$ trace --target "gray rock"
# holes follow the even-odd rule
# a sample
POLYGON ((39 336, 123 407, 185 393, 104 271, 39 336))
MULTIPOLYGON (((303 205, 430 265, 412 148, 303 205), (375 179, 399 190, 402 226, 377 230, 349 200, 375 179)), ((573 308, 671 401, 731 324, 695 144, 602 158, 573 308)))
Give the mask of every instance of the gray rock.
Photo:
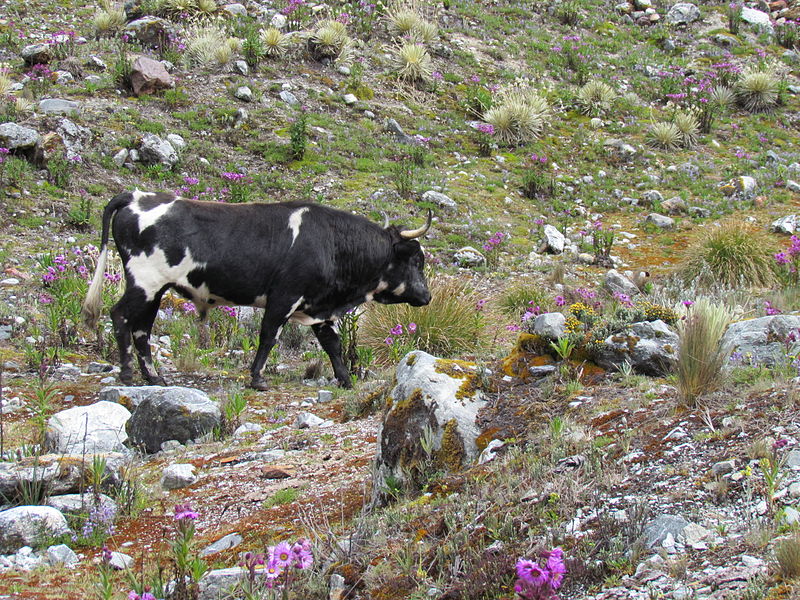
POLYGON ((461 267, 470 268, 485 265, 486 263, 486 258, 480 251, 470 246, 465 246, 456 251, 454 255, 455 262, 461 267))
POLYGON ((13 331, 12 325, 8 324, 0 324, 0 341, 4 341, 10 339, 12 335, 13 331))
POLYGON ((623 159, 630 159, 636 156, 637 152, 636 148, 630 144, 620 139, 611 139, 605 141, 603 145, 611 150, 618 156, 623 159))
POLYGON ((441 208, 449 210, 457 210, 457 203, 448 196, 440 192, 432 190, 429 190, 422 194, 422 202, 430 202, 435 204, 441 208))
MULTIPOLYGON (((86 372, 92 374, 105 373, 113 371, 114 367, 111 363, 91 362, 87 365, 86 372)), ((103 398, 100 399, 103 400, 103 398)))
POLYGON ((57 566, 59 565, 71 568, 77 565, 79 560, 74 551, 68 546, 63 544, 47 547, 46 554, 47 563, 53 566, 57 566))
POLYGON ((349 94, 345 94, 343 97, 343 101, 344 101, 346 105, 350 106, 355 105, 358 101, 358 99, 354 94, 350 93, 349 94))
POLYGON ((675 540, 679 540, 683 537, 682 532, 689 523, 686 519, 680 516, 665 514, 656 518, 645 526, 643 533, 644 542, 647 549, 652 549, 663 544, 669 534, 675 540))
POLYGON ((176 31, 175 26, 167 20, 162 18, 151 16, 144 16, 144 17, 134 20, 125 25, 123 32, 135 37, 138 41, 144 45, 154 47, 158 45, 172 33, 176 31))
POLYGON ((800 482, 792 482, 788 487, 788 492, 791 498, 796 498, 800 497, 800 482))
POLYGON ((376 465, 376 502, 385 487, 386 478, 393 477, 397 481, 415 484, 420 482, 410 481, 415 471, 410 465, 419 465, 422 460, 430 460, 431 468, 438 471, 452 472, 477 459, 479 452, 476 441, 481 432, 477 422, 477 413, 486 403, 477 381, 479 370, 475 364, 440 359, 421 351, 413 351, 406 355, 397 366, 396 377, 397 384, 391 392, 389 407, 384 416, 378 435, 376 465))
POLYGON ((291 92, 287 90, 282 90, 279 95, 280 99, 287 104, 291 106, 299 106, 300 102, 295 95, 291 92))
POLYGON ((245 580, 248 574, 248 570, 241 567, 230 567, 230 568, 210 570, 205 573, 199 583, 199 594, 197 600, 219 600, 222 598, 227 598, 233 595, 240 583, 245 580))
POLYGON ((144 56, 138 56, 131 66, 130 81, 133 92, 136 96, 147 95, 173 88, 175 84, 172 76, 161 62, 155 60, 144 56))
POLYGON ((273 27, 280 30, 284 29, 287 25, 287 17, 280 13, 275 13, 272 17, 270 22, 273 27))
POLYGON ((786 185, 787 190, 791 191, 794 193, 800 193, 800 183, 797 182, 793 180, 787 180, 786 185))
POLYGON ((543 365, 539 366, 535 366, 529 367, 529 372, 531 376, 535 378, 539 378, 547 376, 552 374, 556 372, 557 368, 555 365, 543 365))
POLYGON ((670 217, 656 213, 651 213, 643 220, 647 224, 651 224, 655 226, 660 229, 670 229, 674 227, 675 223, 674 219, 670 217))
POLYGON ((109 386, 101 389, 99 395, 99 401, 115 402, 124 406, 132 412, 145 399, 154 393, 161 390, 172 390, 177 393, 186 388, 178 386, 109 386))
POLYGON ((800 468, 800 449, 796 448, 793 449, 787 454, 786 459, 785 466, 789 468, 800 468))
POLYGON ((92 140, 93 134, 89 128, 81 126, 66 118, 64 118, 59 121, 56 132, 60 137, 64 145, 66 158, 73 159, 80 156, 84 149, 84 145, 92 140))
POLYGON ((741 12, 741 18, 744 22, 762 29, 766 32, 773 33, 773 28, 769 13, 746 6, 743 6, 741 12))
POLYGON ((170 169, 178 163, 179 159, 178 155, 173 147, 169 142, 154 134, 146 133, 142 138, 139 148, 140 160, 147 165, 162 164, 170 169))
POLYGON ((185 464, 175 464, 167 466, 163 471, 161 482, 162 488, 166 490, 179 489, 190 485, 196 482, 198 478, 194 472, 195 468, 192 464, 187 463, 185 464))
POLYGON ((330 390, 319 390, 317 393, 317 402, 320 403, 330 402, 333 398, 333 392, 330 390))
POLYGON ((687 206, 684 200, 680 196, 676 196, 662 202, 661 206, 663 210, 671 214, 685 213, 687 209, 687 206))
POLYGON ((242 60, 238 60, 234 62, 234 69, 239 73, 244 76, 249 76, 249 66, 246 61, 242 60))
POLYGON ((231 533, 221 538, 200 551, 200 556, 203 557, 219 552, 233 548, 239 545, 243 542, 243 537, 237 533, 231 533))
POLYGON ((78 102, 67 100, 51 98, 40 100, 38 107, 40 112, 44 114, 77 115, 80 110, 80 106, 78 102))
POLYGON ((58 412, 48 419, 45 445, 51 451, 70 454, 113 452, 125 451, 125 443, 128 437, 125 431, 125 426, 132 413, 119 404, 101 401, 91 405, 75 407, 58 412))
POLYGON ((71 72, 66 71, 62 71, 60 70, 55 72, 56 76, 55 85, 65 85, 74 82, 74 77, 71 72))
POLYGON ((247 17, 248 14, 245 6, 239 3, 231 3, 223 6, 221 10, 227 13, 233 17, 247 17))
POLYGON ((298 429, 312 428, 320 426, 324 421, 323 419, 309 412, 300 412, 296 417, 294 423, 294 427, 298 429))
POLYGON ((720 461, 713 464, 712 469, 713 474, 718 477, 734 471, 736 467, 736 461, 732 459, 730 460, 720 461))
POLYGON ((133 557, 123 553, 119 552, 111 552, 111 558, 108 564, 113 568, 117 570, 126 570, 132 568, 134 565, 134 561, 133 557))
POLYGON ((20 150, 33 149, 39 141, 40 137, 39 133, 34 129, 27 127, 21 126, 11 122, 0 123, 0 146, 4 147, 10 150, 20 150))
POLYGON ((706 208, 697 206, 693 206, 688 208, 688 214, 693 217, 702 218, 709 218, 711 215, 711 211, 706 208))
POLYGON ((113 161, 118 167, 122 167, 128 159, 129 155, 128 149, 123 148, 116 153, 113 157, 113 161))
POLYGON ((656 190, 647 190, 643 195, 643 200, 650 205, 661 203, 664 199, 662 194, 656 190))
POLYGON ((240 438, 245 436, 251 433, 259 433, 263 430, 262 426, 255 423, 251 423, 247 422, 237 427, 233 434, 233 438, 240 438))
POLYGON ((166 136, 166 140, 171 144, 177 153, 180 153, 187 148, 187 144, 183 137, 177 134, 171 133, 166 136))
MULTIPOLYGON (((93 494, 87 493, 76 493, 52 496, 47 499, 46 505, 54 508, 58 510, 63 514, 68 514, 75 515, 88 512, 94 505, 94 498, 93 494)), ((109 496, 101 493, 99 496, 100 508, 109 513, 114 515, 119 511, 116 502, 109 496)))
POLYGON ((253 93, 251 89, 247 86, 240 86, 235 90, 234 95, 236 98, 244 102, 252 102, 253 98, 253 93))
POLYGON ((49 44, 43 43, 26 45, 20 52, 21 59, 22 57, 26 66, 33 66, 37 64, 48 64, 52 59, 52 48, 49 44))
POLYGON ((88 68, 96 70, 103 71, 107 70, 107 65, 99 56, 95 55, 90 55, 87 59, 85 64, 88 68))
POLYGON ((392 118, 388 118, 385 123, 384 126, 385 131, 391 133, 396 139, 400 143, 412 145, 417 143, 415 139, 411 136, 407 135, 397 121, 392 118))
POLYGON ((792 506, 787 506, 783 508, 784 512, 784 519, 787 524, 791 526, 796 525, 800 522, 800 512, 792 506))
POLYGON ((147 453, 154 453, 159 451, 163 442, 170 440, 176 440, 182 443, 197 439, 219 425, 221 416, 219 406, 200 390, 182 387, 156 388, 137 407, 125 426, 132 445, 144 448, 147 453))
POLYGON ((35 546, 50 538, 56 537, 70 532, 65 517, 56 509, 46 506, 19 506, 0 512, 0 554, 12 553, 25 546, 35 546))
POLYGON ((626 362, 630 363, 636 372, 653 376, 663 376, 671 371, 677 358, 678 348, 678 335, 667 324, 660 320, 633 323, 623 331, 609 336, 605 339, 596 359, 597 364, 608 369, 618 369, 626 362))
POLYGON ((794 234, 797 230, 800 223, 800 215, 787 215, 772 222, 769 230, 775 233, 780 233, 790 235, 794 234))
POLYGON ((766 366, 772 366, 776 364, 783 364, 786 358, 785 341, 790 333, 797 330, 800 326, 800 316, 794 315, 773 315, 732 323, 728 328, 722 340, 723 344, 729 345, 747 361, 766 366))
POLYGON ((639 290, 635 283, 615 269, 611 269, 606 274, 604 282, 604 287, 613 293, 616 292, 632 296, 638 294, 639 290))
POLYGON ((549 339, 555 340, 561 337, 565 334, 565 325, 566 317, 559 312, 543 313, 535 317, 533 324, 533 333, 549 339))
POLYGON ((541 250, 554 254, 559 254, 563 252, 566 244, 566 238, 556 227, 550 224, 546 224, 543 228, 543 233, 544 237, 541 250))
POLYGON ((690 3, 680 2, 671 7, 665 16, 666 21, 673 25, 686 25, 691 23, 700 18, 700 11, 696 5, 690 3))

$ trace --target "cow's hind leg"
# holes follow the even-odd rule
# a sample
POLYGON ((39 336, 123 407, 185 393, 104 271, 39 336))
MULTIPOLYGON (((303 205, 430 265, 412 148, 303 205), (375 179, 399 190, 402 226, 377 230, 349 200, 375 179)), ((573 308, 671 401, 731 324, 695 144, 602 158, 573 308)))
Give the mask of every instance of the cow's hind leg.
POLYGON ((269 389, 266 381, 263 376, 268 356, 277 341, 283 326, 296 309, 302 300, 302 296, 291 301, 285 300, 279 302, 269 302, 261 324, 258 349, 251 368, 251 382, 250 387, 257 390, 265 390, 269 389))
POLYGON ((164 380, 157 371, 153 363, 149 343, 149 339, 153 324, 158 311, 160 300, 162 294, 157 294, 153 300, 148 301, 142 298, 140 293, 127 291, 111 312, 115 328, 115 333, 120 350, 121 371, 120 380, 128 386, 132 381, 132 359, 131 336, 133 341, 142 375, 148 384, 155 385, 165 385, 164 380))
POLYGON ((344 363, 342 356, 342 348, 340 338, 338 334, 333 328, 330 323, 325 322, 312 325, 312 329, 320 344, 329 357, 334 371, 335 376, 338 381, 340 386, 346 388, 351 388, 352 384, 349 372, 344 363))

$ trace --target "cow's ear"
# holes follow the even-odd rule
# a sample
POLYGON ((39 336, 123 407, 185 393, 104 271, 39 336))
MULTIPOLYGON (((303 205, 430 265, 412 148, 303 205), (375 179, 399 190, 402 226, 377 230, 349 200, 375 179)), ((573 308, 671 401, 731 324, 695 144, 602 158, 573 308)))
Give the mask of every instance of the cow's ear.
POLYGON ((394 251, 398 258, 405 259, 411 256, 420 249, 420 245, 416 240, 402 240, 394 244, 394 251))

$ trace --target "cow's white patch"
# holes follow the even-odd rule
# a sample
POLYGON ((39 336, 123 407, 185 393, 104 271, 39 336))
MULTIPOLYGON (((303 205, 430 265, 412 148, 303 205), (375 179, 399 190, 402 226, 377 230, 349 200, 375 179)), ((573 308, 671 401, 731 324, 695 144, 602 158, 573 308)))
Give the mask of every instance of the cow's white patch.
POLYGON ((304 325, 309 326, 325 322, 325 319, 316 318, 312 317, 301 311, 298 311, 293 313, 289 319, 289 321, 297 323, 304 325))
POLYGON ((130 210, 138 217, 138 226, 140 232, 154 224, 170 210, 175 202, 168 202, 157 205, 150 209, 146 209, 141 206, 141 200, 150 196, 150 194, 146 194, 137 190, 132 195, 137 200, 129 205, 130 210))
POLYGON ((404 293, 406 288, 406 284, 402 281, 397 287, 392 290, 392 294, 396 296, 400 296, 404 293))
POLYGON ((133 332, 133 337, 137 339, 147 336, 147 332, 142 330, 138 330, 138 331, 133 332))
POLYGON ((302 303, 303 303, 304 299, 304 296, 300 296, 300 297, 292 306, 286 315, 287 319, 291 317, 302 303))
POLYGON ((184 257, 178 265, 170 266, 162 249, 156 248, 152 254, 148 255, 143 252, 137 255, 132 255, 127 264, 128 269, 132 276, 134 284, 143 290, 147 301, 152 301, 156 295, 165 285, 174 284, 182 287, 191 292, 198 303, 206 303, 209 295, 208 288, 204 282, 198 289, 191 286, 188 281, 188 274, 196 269, 201 269, 205 267, 205 263, 199 263, 194 261, 188 248, 184 257))
POLYGON ((388 283, 382 280, 380 280, 378 285, 373 291, 369 292, 365 295, 365 301, 372 301, 375 294, 379 293, 383 291, 388 288, 388 283))
POLYGON ((292 232, 292 246, 298 236, 301 224, 302 224, 303 214, 309 210, 306 206, 305 208, 298 209, 291 213, 288 222, 288 227, 292 232))

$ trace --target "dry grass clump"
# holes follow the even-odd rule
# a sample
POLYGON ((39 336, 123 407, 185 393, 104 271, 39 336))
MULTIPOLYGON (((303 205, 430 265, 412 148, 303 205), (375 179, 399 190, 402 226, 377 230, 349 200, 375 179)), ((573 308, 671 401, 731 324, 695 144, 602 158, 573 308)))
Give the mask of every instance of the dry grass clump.
POLYGON ((395 38, 405 38, 420 44, 430 45, 438 39, 438 27, 423 16, 423 6, 414 0, 401 0, 390 5, 386 13, 386 21, 388 33, 395 38))
POLYGON ((309 39, 309 48, 317 59, 337 57, 348 45, 352 43, 344 24, 335 20, 325 20, 320 23, 309 39))
POLYGON ((410 323, 415 323, 417 327, 413 337, 414 347, 440 357, 460 356, 474 352, 481 345, 483 334, 484 316, 476 308, 478 296, 465 282, 440 276, 429 280, 429 287, 432 297, 430 304, 423 307, 413 307, 407 304, 382 305, 374 303, 369 306, 359 323, 359 337, 362 343, 373 349, 377 362, 385 364, 390 363, 390 349, 386 342, 392 328, 399 324, 406 326, 410 323))
POLYGON ((679 148, 682 142, 682 138, 681 133, 677 126, 672 122, 661 121, 651 124, 647 135, 649 143, 655 147, 667 150, 673 150, 679 148))
POLYGON ((10 94, 13 83, 12 79, 8 75, 4 70, 0 69, 0 98, 4 98, 10 94))
POLYGON ((700 124, 695 114, 691 112, 677 112, 674 118, 674 123, 680 135, 681 143, 679 144, 683 147, 690 147, 696 144, 698 136, 700 132, 700 124))
POLYGON ((206 67, 212 65, 224 66, 232 60, 234 52, 232 44, 235 40, 229 38, 222 27, 215 25, 204 25, 191 28, 187 31, 186 54, 187 60, 191 66, 206 67))
POLYGON ((719 85, 712 88, 709 99, 712 103, 721 108, 728 109, 734 105, 736 101, 736 96, 735 91, 728 87, 719 85))
POLYGON ((286 52, 289 45, 289 40, 281 31, 274 27, 271 27, 260 30, 259 37, 262 44, 264 53, 267 57, 274 58, 282 57, 286 52))
POLYGON ((103 0, 100 5, 93 18, 93 22, 95 29, 95 34, 98 38, 109 36, 122 29, 126 22, 126 14, 123 7, 114 5, 110 0, 103 0))
POLYGON ((702 287, 712 287, 720 285, 730 288, 770 287, 776 283, 775 264, 770 248, 771 240, 765 232, 737 222, 733 222, 710 230, 707 234, 689 247, 687 251, 688 257, 680 267, 679 272, 684 282, 696 281, 702 287))
POLYGON ((517 88, 503 94, 497 104, 488 110, 483 116, 483 120, 493 126, 497 140, 501 143, 511 145, 527 142, 538 138, 546 126, 550 111, 549 103, 534 90, 517 88))
POLYGON ((432 60, 427 50, 423 45, 411 42, 408 42, 396 47, 394 57, 394 65, 398 78, 402 81, 409 83, 423 83, 429 80, 433 71, 432 60))
POLYGON ((207 16, 216 12, 218 8, 215 0, 156 0, 155 5, 155 12, 166 17, 177 18, 183 18, 184 15, 197 16, 207 16))
POLYGON ((750 112, 765 112, 773 110, 777 106, 780 81, 774 72, 766 70, 749 69, 742 72, 736 86, 736 99, 738 104, 750 112))
POLYGON ((696 301, 689 309, 685 319, 678 322, 679 348, 677 366, 677 387, 683 401, 687 406, 694 406, 699 397, 715 389, 721 379, 722 368, 726 363, 732 349, 730 345, 722 343, 722 338, 731 319, 731 314, 724 305, 714 303, 703 297, 696 301))
POLYGON ((797 578, 800 574, 800 537, 797 534, 782 540, 776 545, 775 552, 776 559, 782 575, 787 578, 797 578))
POLYGON ((616 91, 609 85, 602 81, 596 80, 592 80, 581 87, 578 93, 577 99, 583 113, 592 116, 598 116, 609 110, 617 96, 616 91))

